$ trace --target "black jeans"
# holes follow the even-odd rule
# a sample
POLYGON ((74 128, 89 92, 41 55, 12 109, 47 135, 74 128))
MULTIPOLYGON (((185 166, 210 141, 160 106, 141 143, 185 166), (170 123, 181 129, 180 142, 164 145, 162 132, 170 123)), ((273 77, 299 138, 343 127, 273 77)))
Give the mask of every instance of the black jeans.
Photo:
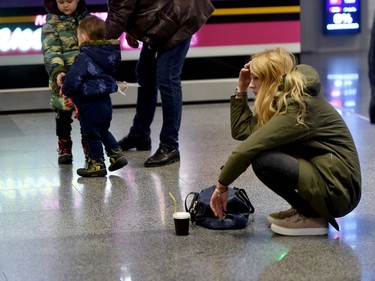
POLYGON ((319 217, 318 213, 311 208, 308 202, 304 201, 298 192, 299 163, 297 159, 285 153, 275 150, 271 150, 260 154, 256 157, 252 164, 253 169, 257 177, 269 188, 284 199, 300 213, 307 217, 319 217))
POLYGON ((71 135, 73 118, 72 120, 72 111, 64 111, 56 110, 56 118, 55 116, 56 124, 56 134, 59 139, 70 139, 71 135))

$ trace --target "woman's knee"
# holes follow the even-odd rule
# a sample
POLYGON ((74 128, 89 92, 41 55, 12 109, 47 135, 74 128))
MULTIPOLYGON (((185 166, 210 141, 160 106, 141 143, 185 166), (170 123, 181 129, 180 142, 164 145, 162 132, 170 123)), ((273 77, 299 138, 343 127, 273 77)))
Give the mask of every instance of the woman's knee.
POLYGON ((265 151, 267 152, 263 152, 257 155, 252 162, 252 166, 253 170, 256 175, 260 175, 260 174, 265 172, 265 170, 267 170, 269 166, 269 163, 273 161, 274 160, 273 153, 272 151, 265 151))
POLYGON ((252 163, 253 169, 258 178, 262 178, 266 176, 276 176, 276 177, 292 179, 295 181, 298 181, 299 165, 297 159, 290 155, 280 151, 276 150, 271 150, 263 152, 256 156, 252 163))

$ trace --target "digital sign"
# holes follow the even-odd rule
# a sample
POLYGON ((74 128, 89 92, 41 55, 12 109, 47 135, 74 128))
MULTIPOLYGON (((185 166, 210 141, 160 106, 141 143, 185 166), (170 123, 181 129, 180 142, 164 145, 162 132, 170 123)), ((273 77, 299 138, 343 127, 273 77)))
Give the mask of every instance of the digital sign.
POLYGON ((360 0, 324 0, 324 30, 323 30, 325 34, 338 34, 359 33, 361 28, 361 24, 360 23, 361 19, 360 14, 360 0))
MULTIPOLYGON (((187 57, 238 56, 248 55, 252 52, 257 52, 271 47, 276 44, 284 47, 295 53, 300 53, 300 21, 292 18, 291 20, 283 20, 244 22, 217 22, 206 24, 193 36, 190 49, 187 57), (288 29, 288 33, 282 32, 288 29)), ((39 64, 43 63, 41 37, 42 26, 46 21, 46 14, 38 15, 15 16, 7 17, 0 17, 0 65, 12 65, 39 64), (27 58, 23 55, 29 55, 27 58)), ((140 49, 134 49, 128 46, 123 33, 120 38, 121 45, 121 49, 126 52, 123 57, 127 60, 136 60, 139 56, 140 49)), ((246 8, 225 8, 214 11, 218 14, 226 16, 234 11, 238 13, 255 13, 258 9, 246 8)), ((289 14, 293 12, 299 12, 299 6, 287 7, 283 10, 271 7, 267 10, 274 13, 282 13, 286 8, 289 14)), ((91 13, 105 20, 107 16, 106 12, 91 13)))
MULTIPOLYGON (((229 63, 242 65, 248 58, 251 53, 261 52, 265 49, 273 48, 275 45, 283 47, 296 54, 301 52, 300 16, 301 10, 300 0, 250 0, 211 0, 215 7, 214 13, 204 26, 193 36, 184 69, 184 79, 203 79, 234 77, 238 76, 238 72, 233 68, 224 67, 229 63), (196 63, 203 66, 196 70, 196 63)), ((45 87, 48 80, 47 74, 44 67, 41 40, 42 26, 45 22, 47 13, 43 6, 43 0, 0 0, 0 74, 1 80, 0 89, 12 89, 21 87, 45 87)), ((123 61, 121 65, 126 71, 122 73, 124 81, 135 81, 134 70, 141 48, 130 48, 127 44, 123 33, 120 38, 123 61)), ((107 0, 85 0, 90 12, 104 19, 108 13, 107 0)))

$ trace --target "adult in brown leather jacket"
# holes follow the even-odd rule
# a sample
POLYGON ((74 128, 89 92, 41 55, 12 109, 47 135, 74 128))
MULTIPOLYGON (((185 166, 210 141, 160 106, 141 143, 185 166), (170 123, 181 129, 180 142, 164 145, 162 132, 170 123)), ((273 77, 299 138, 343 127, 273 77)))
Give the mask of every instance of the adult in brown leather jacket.
POLYGON ((136 77, 139 84, 136 113, 129 134, 118 142, 124 151, 134 148, 138 150, 151 150, 150 126, 153 120, 157 102, 157 94, 160 90, 163 115, 163 122, 161 130, 159 147, 153 156, 147 159, 144 165, 150 167, 160 166, 170 164, 180 160, 178 137, 181 122, 182 106, 182 91, 180 78, 185 58, 189 48, 192 35, 202 27, 215 9, 209 0, 185 0, 181 1, 159 0, 110 0, 109 5, 108 16, 106 21, 107 27, 107 38, 118 38, 122 32, 126 32, 126 38, 130 47, 138 47, 138 41, 144 42, 136 69, 136 77))

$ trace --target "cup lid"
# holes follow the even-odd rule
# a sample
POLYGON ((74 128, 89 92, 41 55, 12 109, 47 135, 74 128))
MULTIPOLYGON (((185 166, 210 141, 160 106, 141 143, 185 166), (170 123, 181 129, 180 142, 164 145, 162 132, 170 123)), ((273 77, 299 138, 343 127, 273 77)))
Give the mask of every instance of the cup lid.
POLYGON ((173 218, 178 219, 190 219, 190 213, 188 212, 176 212, 173 214, 173 218))

